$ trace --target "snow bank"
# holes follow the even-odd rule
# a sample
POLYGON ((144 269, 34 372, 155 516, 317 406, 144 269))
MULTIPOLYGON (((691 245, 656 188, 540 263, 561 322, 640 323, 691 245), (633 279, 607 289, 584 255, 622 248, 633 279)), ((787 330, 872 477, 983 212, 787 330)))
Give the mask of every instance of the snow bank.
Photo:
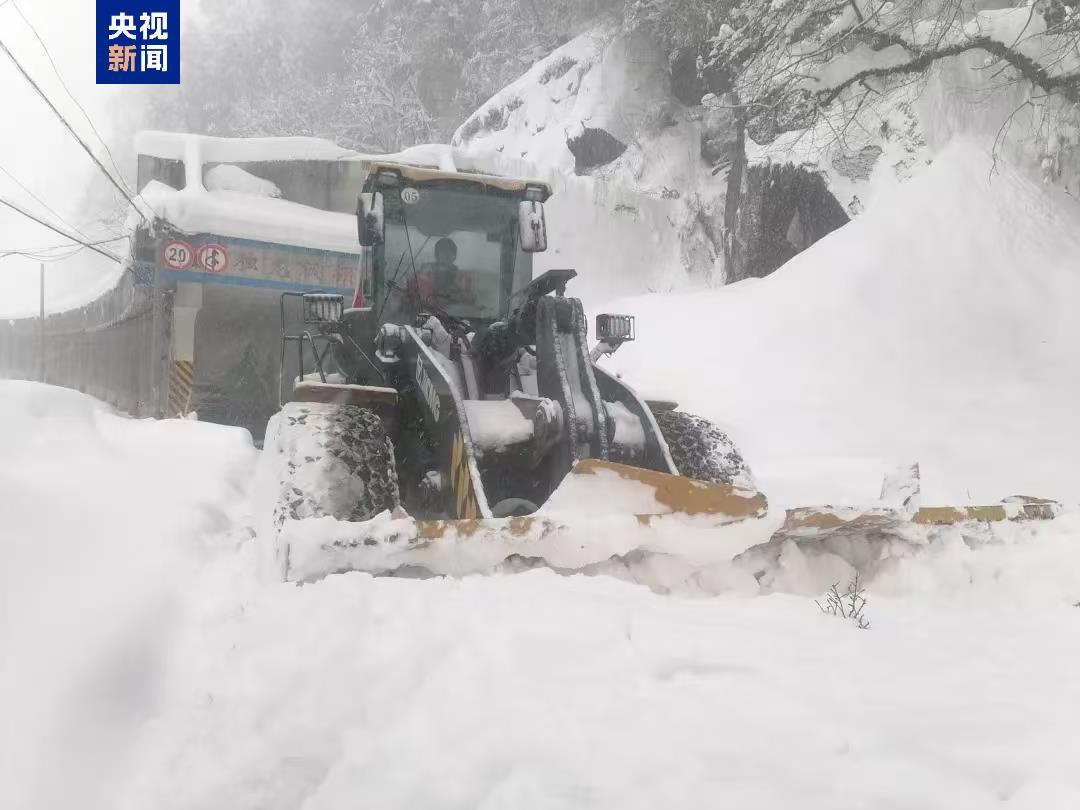
POLYGON ((534 276, 549 269, 573 267, 579 274, 568 287, 568 294, 582 298, 586 305, 608 300, 616 289, 623 294, 684 290, 707 283, 709 274, 694 275, 683 263, 680 229, 672 224, 684 214, 680 202, 645 195, 598 178, 552 177, 553 197, 545 204, 549 244, 548 251, 533 255, 534 276))
MULTIPOLYGON (((280 530, 281 545, 288 548, 288 578, 292 581, 314 582, 336 572, 357 570, 378 574, 412 574, 462 576, 516 571, 521 560, 562 572, 613 575, 648 587, 658 593, 692 594, 757 593, 753 566, 731 566, 731 560, 746 549, 765 543, 783 522, 783 511, 758 519, 722 525, 708 518, 664 513, 670 508, 657 502, 651 489, 603 476, 573 476, 594 481, 564 481, 535 522, 506 531, 476 526, 460 534, 449 527, 435 543, 415 542, 415 526, 409 518, 395 519, 385 511, 363 526, 329 518, 286 521, 280 530), (645 524, 637 514, 662 514, 645 524)), ((273 537, 260 528, 260 538, 273 537)))
POLYGON ((755 577, 761 593, 784 592, 817 596, 835 584, 852 582, 855 576, 875 594, 898 595, 918 594, 938 599, 944 594, 968 594, 997 589, 1010 591, 1010 602, 1039 606, 1070 600, 1080 574, 1080 556, 1073 558, 1072 549, 1080 532, 1080 512, 1072 510, 1050 521, 1006 521, 995 523, 931 526, 910 525, 887 533, 881 532, 774 540, 739 553, 732 565, 737 571, 755 577))
POLYGON ((0 743, 0 780, 5 808, 111 807, 109 796, 126 775, 124 765, 141 722, 161 709, 160 679, 171 665, 176 633, 188 608, 186 588, 192 574, 213 551, 204 538, 229 528, 231 504, 241 498, 254 453, 246 431, 184 421, 155 422, 126 419, 81 393, 29 383, 0 381, 0 555, 0 714, 4 719, 0 743))
POLYGON ((1080 331, 1072 303, 1080 297, 1080 220, 1075 202, 1052 189, 1040 187, 1002 163, 992 177, 990 156, 968 140, 947 145, 929 169, 883 196, 872 210, 800 254, 770 277, 706 292, 624 299, 608 308, 638 315, 638 339, 608 361, 648 395, 676 399, 685 408, 717 419, 741 447, 771 504, 873 501, 885 473, 902 463, 921 463, 924 504, 994 501, 1014 493, 1075 500, 1080 487, 1080 469, 1075 462, 1080 426, 1074 415, 1080 382, 1075 370, 1080 331))

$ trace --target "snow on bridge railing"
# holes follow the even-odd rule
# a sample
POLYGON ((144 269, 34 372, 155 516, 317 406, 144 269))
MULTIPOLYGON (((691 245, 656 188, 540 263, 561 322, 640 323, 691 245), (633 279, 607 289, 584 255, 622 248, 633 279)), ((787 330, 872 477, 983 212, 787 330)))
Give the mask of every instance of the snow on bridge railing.
POLYGON ((162 411, 160 401, 167 360, 169 324, 166 301, 155 311, 150 287, 141 285, 138 272, 123 273, 116 286, 89 304, 40 317, 0 320, 0 377, 41 381, 75 389, 94 396, 134 416, 159 416, 162 411))

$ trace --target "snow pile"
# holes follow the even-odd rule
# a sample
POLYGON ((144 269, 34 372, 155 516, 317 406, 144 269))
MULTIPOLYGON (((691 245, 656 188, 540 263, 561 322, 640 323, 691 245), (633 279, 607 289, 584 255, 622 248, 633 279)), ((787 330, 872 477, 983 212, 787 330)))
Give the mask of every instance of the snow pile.
POLYGON ((206 187, 209 191, 232 191, 266 197, 280 198, 282 193, 279 187, 272 182, 256 176, 235 165, 227 164, 219 164, 207 171, 204 180, 206 187))
POLYGON ((650 196, 596 177, 551 177, 554 194, 545 205, 549 244, 548 251, 533 255, 534 276, 547 270, 571 267, 579 273, 568 288, 568 294, 581 298, 587 304, 609 300, 615 290, 627 294, 691 289, 704 283, 711 277, 704 269, 695 274, 683 261, 684 249, 681 228, 672 224, 683 220, 685 210, 679 201, 650 196))
POLYGON ((472 442, 481 449, 500 451, 511 445, 531 439, 533 432, 533 426, 531 421, 525 418, 521 410, 510 400, 463 400, 472 442))
MULTIPOLYGON (((513 572, 526 560, 526 567, 542 566, 569 573, 602 574, 626 579, 661 593, 689 594, 756 593, 760 589, 754 577, 760 568, 780 568, 767 548, 744 565, 733 566, 730 561, 739 553, 767 542, 783 521, 783 512, 721 526, 716 519, 669 514, 643 521, 636 516, 668 510, 657 502, 652 489, 604 476, 580 476, 595 479, 584 483, 564 480, 565 493, 557 492, 534 520, 509 526, 499 523, 477 526, 467 524, 461 532, 447 525, 436 543, 417 539, 417 525, 411 518, 394 518, 386 511, 364 525, 327 518, 285 521, 278 539, 260 528, 259 535, 287 551, 289 581, 314 582, 337 572, 357 570, 379 574, 438 575, 461 576, 513 572)), ((271 548, 265 548, 263 560, 269 560, 271 548)))
MULTIPOLYGON (((736 556, 731 566, 742 575, 753 577, 760 593, 787 592, 815 596, 828 590, 833 584, 853 582, 856 576, 876 593, 895 594, 938 591, 947 592, 965 591, 972 583, 996 580, 1022 591, 1025 578, 1046 586, 1052 602, 1074 587, 1077 570, 1071 562, 1056 568, 1051 559, 1059 559, 1080 533, 1080 512, 1066 512, 1050 521, 1010 521, 933 526, 914 524, 898 525, 884 531, 869 530, 800 537, 796 531, 745 550, 736 556)), ((735 574, 728 575, 728 582, 738 582, 735 574)))
POLYGON ((1080 220, 1075 202, 1053 189, 1036 185, 1002 162, 994 173, 989 155, 970 141, 958 140, 943 150, 930 168, 882 198, 868 213, 812 246, 769 277, 706 292, 623 299, 606 308, 638 316, 638 339, 608 360, 649 396, 679 400, 683 408, 716 419, 740 446, 772 504, 874 501, 883 475, 900 463, 920 462, 924 503, 994 502, 1014 493, 1076 501, 1080 477, 1074 454, 1080 443, 1080 427, 1073 413, 1080 391, 1075 361, 1080 332, 1071 303, 1080 297, 1080 220))
POLYGON ((123 761, 132 754, 140 724, 162 709, 160 686, 165 673, 174 665, 175 643, 190 606, 186 592, 192 576, 212 553, 206 538, 231 527, 229 512, 242 495, 254 453, 245 431, 186 421, 153 422, 122 417, 81 393, 30 383, 0 381, 0 442, 4 448, 0 471, 0 656, 0 713, 5 719, 0 741, 0 780, 5 808, 109 807, 117 785, 128 775, 123 761))

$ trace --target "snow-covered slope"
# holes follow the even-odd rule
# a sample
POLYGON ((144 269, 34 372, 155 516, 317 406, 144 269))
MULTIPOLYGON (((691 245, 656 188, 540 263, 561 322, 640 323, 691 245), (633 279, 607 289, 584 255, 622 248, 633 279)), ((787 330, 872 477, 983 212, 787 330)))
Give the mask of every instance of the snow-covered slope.
POLYGON ((759 484, 775 503, 866 501, 876 497, 883 474, 899 463, 921 461, 925 502, 993 501, 1018 493, 1076 500, 1080 491, 1080 422, 1074 417, 1080 390, 1076 359, 1080 338, 1074 303, 1080 298, 1080 208, 1057 190, 1034 184, 1002 161, 995 172, 990 156, 972 141, 956 140, 942 150, 931 168, 882 196, 871 211, 817 243, 766 279, 745 281, 718 290, 621 300, 608 308, 637 314, 639 341, 621 350, 611 362, 648 393, 664 393, 728 426, 753 467, 759 484))
POLYGON ((667 189, 687 194, 716 185, 700 155, 701 122, 672 96, 669 60, 659 46, 645 35, 621 33, 618 27, 602 21, 548 55, 482 105, 457 129, 452 142, 480 152, 495 152, 509 158, 521 158, 540 168, 570 174, 581 168, 623 187, 659 196, 667 189), (603 130, 619 143, 600 147, 600 152, 612 151, 610 157, 593 166, 585 155, 584 168, 574 149, 584 130, 603 130))

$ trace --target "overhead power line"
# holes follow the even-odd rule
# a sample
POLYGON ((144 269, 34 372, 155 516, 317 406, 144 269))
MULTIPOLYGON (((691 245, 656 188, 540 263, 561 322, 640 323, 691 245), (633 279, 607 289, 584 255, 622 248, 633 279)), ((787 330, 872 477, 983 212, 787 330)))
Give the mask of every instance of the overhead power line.
POLYGON ((35 27, 23 11, 16 0, 10 0, 15 10, 33 34, 46 56, 62 88, 81 113, 108 156, 111 164, 117 175, 126 188, 131 189, 123 179, 123 173, 107 143, 95 126, 87 111, 74 95, 63 78, 47 46, 35 27))
POLYGON ((0 260, 12 256, 18 256, 40 262, 49 263, 53 263, 67 259, 87 249, 80 244, 68 249, 66 253, 44 253, 40 254, 31 252, 16 250, 6 251, 0 252, 0 260))
POLYGON ((0 164, 0 172, 6 176, 16 185, 24 191, 54 217, 73 231, 86 239, 90 238, 86 233, 63 217, 9 171, 0 164))
POLYGON ((50 263, 65 260, 95 245, 115 243, 129 237, 115 237, 107 240, 98 240, 82 244, 69 242, 64 244, 39 247, 0 249, 0 259, 12 256, 17 256, 50 263))
POLYGON ((122 262, 121 257, 111 251, 104 249, 97 244, 82 239, 38 217, 19 206, 0 197, 0 204, 7 207, 47 228, 69 240, 73 243, 92 250, 113 261, 122 262))
MULTIPOLYGON (((42 253, 70 249, 73 245, 69 242, 65 243, 45 246, 22 248, 24 249, 9 249, 3 252, 10 253, 42 253)), ((97 240, 89 240, 82 244, 83 248, 94 245, 103 245, 125 240, 129 238, 128 236, 118 236, 97 240)))
POLYGON ((87 153, 96 165, 112 184, 140 215, 145 220, 146 218, 129 191, 123 187, 104 165, 89 146, 82 138, 18 61, 2 40, 0 40, 0 48, 35 91, 45 102, 53 113, 87 153))

